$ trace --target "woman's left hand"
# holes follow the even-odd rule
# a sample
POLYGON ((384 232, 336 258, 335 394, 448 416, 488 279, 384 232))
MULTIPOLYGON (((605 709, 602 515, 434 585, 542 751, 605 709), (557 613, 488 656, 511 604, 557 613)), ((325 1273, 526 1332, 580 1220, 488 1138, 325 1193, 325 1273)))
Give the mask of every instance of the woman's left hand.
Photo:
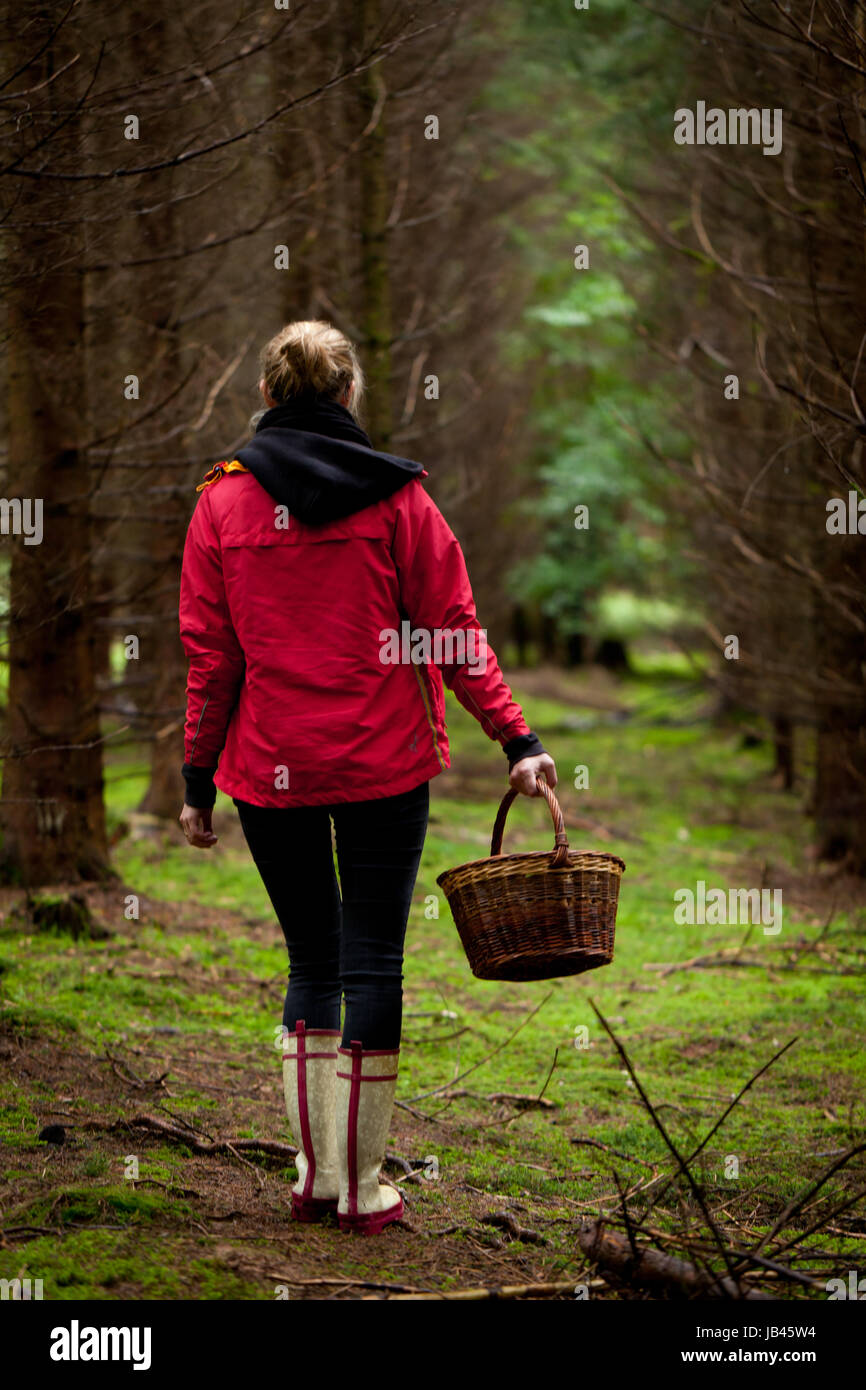
POLYGON ((537 786, 537 776, 543 777, 552 789, 557 785, 557 776, 553 759, 547 752, 538 755, 527 757, 515 763, 509 774, 510 785, 516 790, 530 796, 542 795, 537 786))
POLYGON ((212 810, 207 808, 198 808, 184 804, 179 820, 190 845, 202 848, 209 848, 218 842, 218 838, 212 829, 212 810))

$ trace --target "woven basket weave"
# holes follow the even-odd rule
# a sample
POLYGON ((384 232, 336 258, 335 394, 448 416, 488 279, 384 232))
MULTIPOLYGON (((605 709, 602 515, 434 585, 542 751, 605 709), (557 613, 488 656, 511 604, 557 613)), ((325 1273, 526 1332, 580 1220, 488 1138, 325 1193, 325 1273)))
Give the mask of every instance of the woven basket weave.
POLYGON ((490 857, 465 864, 442 873, 436 880, 447 896, 471 970, 477 978, 524 981, 579 974, 609 963, 613 959, 615 919, 624 861, 614 854, 571 851, 558 801, 546 782, 538 777, 539 790, 546 797, 555 828, 554 850, 505 855, 500 852, 506 815, 518 792, 510 789, 503 798, 494 825, 490 857))

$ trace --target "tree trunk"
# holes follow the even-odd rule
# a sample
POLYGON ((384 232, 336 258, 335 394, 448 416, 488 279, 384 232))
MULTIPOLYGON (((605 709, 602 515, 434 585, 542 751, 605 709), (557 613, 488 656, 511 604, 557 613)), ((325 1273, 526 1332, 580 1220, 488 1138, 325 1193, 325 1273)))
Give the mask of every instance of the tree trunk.
MULTIPOLYGON (((366 413, 367 427, 375 448, 385 451, 389 448, 393 424, 391 392, 391 312, 387 238, 388 194, 385 108, 386 92, 382 63, 367 67, 359 81, 359 99, 362 129, 375 120, 374 128, 365 135, 359 156, 362 305, 361 316, 368 394, 366 413)), ((380 0, 361 0, 357 10, 363 54, 373 44, 380 27, 380 0)))
POLYGON ((815 787, 815 816, 819 856, 831 860, 845 860, 853 873, 866 877, 866 749, 866 731, 861 723, 852 723, 844 710, 839 712, 839 717, 835 719, 829 714, 818 734, 818 757, 815 787))
POLYGON ((794 783, 794 737, 792 721, 784 716, 776 716, 773 721, 773 735, 775 758, 774 773, 778 775, 783 790, 792 790, 794 783))
MULTIPOLYGON (((185 454, 188 435, 184 430, 171 442, 172 464, 161 464, 159 434, 176 426, 178 412, 193 411, 194 392, 187 400, 173 401, 166 411, 159 410, 153 420, 154 442, 142 441, 153 462, 148 474, 151 502, 144 523, 148 555, 146 607, 154 619, 140 631, 140 660, 128 664, 139 667, 144 683, 139 706, 149 745, 150 781, 138 809, 159 817, 175 820, 183 802, 182 762, 187 664, 179 634, 178 613, 182 554, 194 491, 173 490, 189 473, 177 457, 185 454)), ((138 360, 147 364, 147 395, 150 406, 169 398, 186 372, 184 333, 178 321, 188 290, 174 263, 170 261, 133 271, 140 333, 136 346, 138 360)), ((163 13, 142 30, 131 16, 130 49, 141 72, 150 75, 172 70, 172 55, 183 40, 178 13, 163 13)), ((184 189, 177 170, 168 170, 154 176, 152 197, 164 205, 148 215, 146 236, 151 256, 173 252, 181 239, 175 201, 184 189)), ((170 107, 150 119, 160 146, 170 150, 178 139, 170 107)))
MULTIPOLYGON (((10 282, 8 399, 10 475, 21 498, 43 508, 42 543, 26 544, 24 535, 12 535, 9 631, 9 694, 0 818, 3 830, 2 865, 7 878, 31 886, 104 876, 109 870, 103 803, 102 751, 95 680, 96 655, 92 609, 91 534, 88 462, 82 444, 86 428, 85 365, 81 348, 83 328, 82 230, 72 206, 60 212, 48 180, 32 182, 14 210, 17 229, 6 241, 10 282)), ((47 83, 70 57, 58 42, 25 69, 29 81, 47 83)), ((73 77, 57 78, 61 93, 52 93, 51 101, 74 109, 73 77)), ((80 125, 73 115, 66 120, 61 139, 80 149, 80 125)), ((37 49, 32 27, 25 42, 37 49)))
MULTIPOLYGON (((866 877, 866 703, 862 694, 866 672, 866 610, 862 601, 866 590, 866 549, 862 535, 832 536, 826 550, 828 563, 825 575, 837 584, 839 594, 859 596, 859 604, 851 605, 860 621, 840 622, 834 613, 832 622, 821 629, 822 664, 850 694, 843 700, 831 702, 824 712, 818 736, 815 793, 817 848, 820 856, 832 859, 846 858, 852 871, 866 877)), ((860 306, 866 287, 866 228, 860 203, 859 241, 852 245, 830 237, 826 251, 827 269, 849 287, 849 305, 860 306)), ((844 325, 835 326, 834 347, 838 356, 859 364, 862 325, 859 311, 844 315, 844 325)), ((858 493, 862 497, 863 443, 859 433, 846 459, 850 472, 838 490, 846 497, 848 479, 858 480, 858 493)), ((861 6, 856 23, 859 61, 866 62, 866 15, 861 6)), ((848 406, 853 389, 843 371, 835 384, 839 402, 848 406)), ((866 102, 860 84, 856 100, 861 141, 866 135, 866 102)))

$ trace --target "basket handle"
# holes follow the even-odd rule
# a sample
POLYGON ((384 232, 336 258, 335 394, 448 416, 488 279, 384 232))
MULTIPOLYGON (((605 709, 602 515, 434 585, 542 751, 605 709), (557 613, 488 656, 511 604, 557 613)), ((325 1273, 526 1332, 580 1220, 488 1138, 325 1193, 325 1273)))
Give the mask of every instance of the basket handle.
MULTIPOLYGON (((564 825, 563 815, 557 799, 545 779, 538 775, 536 781, 541 792, 547 800, 553 822, 555 835, 555 843, 551 861, 552 867, 559 867, 566 863, 569 851, 569 845, 564 825)), ((505 794, 499 807, 494 826, 491 844, 491 856, 500 856, 506 816, 512 804, 520 793, 511 787, 505 794)))

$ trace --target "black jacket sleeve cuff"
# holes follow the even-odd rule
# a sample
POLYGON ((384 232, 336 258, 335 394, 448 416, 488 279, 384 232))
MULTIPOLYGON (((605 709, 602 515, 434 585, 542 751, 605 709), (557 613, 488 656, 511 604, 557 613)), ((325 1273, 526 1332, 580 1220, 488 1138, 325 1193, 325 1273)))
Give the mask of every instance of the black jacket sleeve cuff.
POLYGON ((186 786, 184 803, 198 809, 211 809, 214 805, 216 797, 216 788, 212 777, 217 767, 201 767, 184 763, 182 771, 186 786))
POLYGON ((509 772, 515 763, 527 757, 543 754, 547 751, 536 734, 531 731, 527 734, 514 737, 503 745, 503 749, 509 761, 509 772))

